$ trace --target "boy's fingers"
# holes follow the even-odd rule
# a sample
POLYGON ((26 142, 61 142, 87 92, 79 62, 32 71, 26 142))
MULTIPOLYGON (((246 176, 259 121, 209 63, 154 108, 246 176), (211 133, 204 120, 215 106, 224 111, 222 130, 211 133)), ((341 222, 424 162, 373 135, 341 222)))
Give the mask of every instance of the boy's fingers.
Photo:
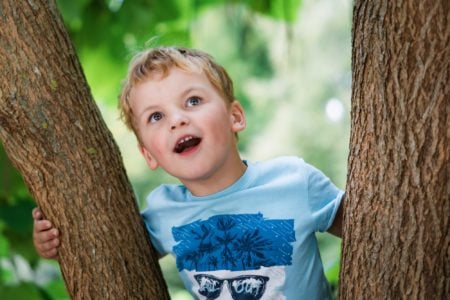
POLYGON ((57 249, 55 248, 52 249, 41 253, 41 256, 48 259, 52 259, 57 257, 57 249))
POLYGON ((37 207, 32 210, 32 215, 34 220, 42 220, 43 218, 43 217, 42 213, 38 207, 37 207))
POLYGON ((57 258, 58 252, 57 248, 60 244, 59 235, 59 231, 55 228, 53 228, 52 222, 45 220, 42 213, 38 207, 37 207, 32 210, 32 216, 34 220, 33 239, 34 246, 38 253, 41 257, 49 259, 53 259, 57 258))
POLYGON ((44 220, 40 221, 36 220, 34 223, 34 230, 35 232, 39 232, 47 230, 51 228, 52 226, 51 222, 47 220, 44 220))
POLYGON ((45 253, 50 251, 54 249, 55 250, 56 250, 60 243, 58 238, 51 240, 44 243, 39 244, 38 249, 41 253, 45 253))
POLYGON ((32 216, 34 220, 38 220, 39 218, 39 210, 37 207, 33 209, 32 212, 32 216))
POLYGON ((38 244, 45 243, 56 238, 58 238, 59 233, 57 229, 53 228, 51 230, 43 231, 39 231, 34 233, 34 239, 38 244))

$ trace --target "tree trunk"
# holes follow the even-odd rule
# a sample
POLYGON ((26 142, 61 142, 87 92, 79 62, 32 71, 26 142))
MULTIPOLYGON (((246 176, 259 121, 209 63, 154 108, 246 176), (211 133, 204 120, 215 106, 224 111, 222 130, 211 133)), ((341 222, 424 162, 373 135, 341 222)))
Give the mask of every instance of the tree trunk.
POLYGON ((59 261, 68 292, 73 299, 168 299, 167 290, 154 252, 151 247, 144 227, 139 215, 135 199, 122 164, 120 154, 94 103, 79 63, 54 1, 42 0, 25 1, 1 0, 0 8, 0 137, 11 160, 21 173, 30 191, 46 216, 61 232, 61 246, 59 252, 59 261))
POLYGON ((359 1, 354 4, 352 61, 353 67, 352 105, 352 122, 347 190, 347 203, 344 214, 344 234, 341 266, 340 299, 449 299, 450 279, 449 241, 450 195, 448 170, 449 164, 449 125, 448 121, 449 103, 449 4, 448 0, 400 1, 359 1))

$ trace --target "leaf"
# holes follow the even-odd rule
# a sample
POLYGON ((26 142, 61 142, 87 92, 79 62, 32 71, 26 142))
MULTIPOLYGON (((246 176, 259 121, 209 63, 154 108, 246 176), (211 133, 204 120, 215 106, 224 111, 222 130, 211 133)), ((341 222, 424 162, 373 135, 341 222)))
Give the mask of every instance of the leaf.
POLYGON ((65 287, 64 281, 61 279, 52 281, 47 285, 43 287, 43 290, 49 295, 50 299, 67 300, 65 299, 70 300, 69 296, 65 287))
POLYGON ((10 251, 9 250, 9 242, 7 238, 0 232, 0 258, 9 256, 10 251))
POLYGON ((263 1, 257 0, 251 0, 247 1, 250 8, 255 11, 262 13, 271 17, 278 20, 285 21, 288 23, 294 23, 297 19, 298 11, 302 2, 301 0, 267 0, 263 1))
POLYGON ((0 219, 2 222, 2 234, 8 241, 10 252, 14 252, 23 256, 33 264, 33 263, 37 261, 38 257, 32 242, 32 232, 33 220, 31 214, 31 212, 35 205, 29 198, 19 198, 12 204, 4 202, 0 202, 0 219))
POLYGON ((1 143, 0 144, 0 203, 8 202, 12 204, 18 196, 23 197, 29 197, 29 193, 20 174, 12 164, 7 156, 1 143))
POLYGON ((0 285, 0 294, 3 300, 15 300, 19 299, 36 300, 42 300, 38 287, 36 285, 29 283, 22 283, 18 285, 0 285))
POLYGON ((338 255, 331 265, 325 271, 325 275, 330 284, 334 284, 337 285, 339 280, 340 266, 340 259, 338 255))

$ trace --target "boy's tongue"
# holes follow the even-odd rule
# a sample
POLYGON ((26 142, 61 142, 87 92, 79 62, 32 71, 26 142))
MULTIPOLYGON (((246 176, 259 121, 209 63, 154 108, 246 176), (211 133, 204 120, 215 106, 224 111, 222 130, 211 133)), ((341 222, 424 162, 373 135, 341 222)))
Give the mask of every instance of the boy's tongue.
POLYGON ((181 153, 192 147, 194 147, 198 145, 200 143, 201 139, 196 137, 192 137, 192 138, 186 140, 176 145, 174 151, 177 153, 181 153))

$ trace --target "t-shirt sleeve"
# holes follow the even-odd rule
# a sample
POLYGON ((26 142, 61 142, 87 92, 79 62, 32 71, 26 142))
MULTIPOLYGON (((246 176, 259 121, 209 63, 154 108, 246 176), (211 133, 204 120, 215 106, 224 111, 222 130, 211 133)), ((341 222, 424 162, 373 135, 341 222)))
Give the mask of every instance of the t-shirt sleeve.
POLYGON ((160 187, 151 192, 146 198, 147 206, 142 212, 141 210, 141 215, 150 238, 151 243, 161 256, 167 255, 167 251, 164 250, 162 234, 161 230, 162 222, 160 214, 158 212, 160 211, 159 206, 159 200, 165 196, 164 192, 164 188, 160 187))
POLYGON ((152 221, 152 217, 151 213, 149 209, 148 209, 141 211, 141 216, 143 220, 148 234, 150 238, 150 240, 153 246, 157 251, 161 257, 165 255, 166 254, 161 244, 156 237, 158 229, 157 230, 156 225, 154 222, 150 222, 152 221))
POLYGON ((343 196, 344 192, 336 187, 327 176, 313 166, 308 165, 309 174, 308 179, 308 200, 312 216, 315 221, 315 226, 314 230, 323 232, 329 229, 333 222, 343 196))

